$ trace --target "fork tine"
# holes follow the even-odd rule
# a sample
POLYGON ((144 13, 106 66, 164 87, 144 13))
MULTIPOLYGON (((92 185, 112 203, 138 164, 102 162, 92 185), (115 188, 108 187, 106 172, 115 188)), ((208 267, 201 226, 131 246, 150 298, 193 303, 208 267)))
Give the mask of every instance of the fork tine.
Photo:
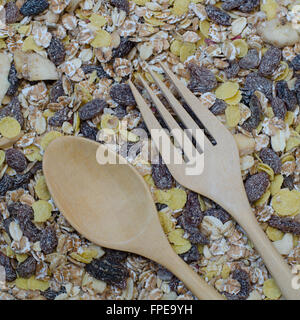
MULTIPOLYGON (((186 128, 191 129, 192 134, 193 133, 200 129, 196 122, 193 119, 189 114, 183 107, 179 101, 175 98, 171 91, 167 87, 149 67, 148 70, 155 82, 169 102, 175 112, 180 119, 184 124, 186 128)), ((206 136, 204 135, 205 146, 206 150, 211 147, 212 147, 210 142, 206 136)), ((196 141, 196 136, 193 135, 196 141)), ((203 146, 201 146, 202 151, 203 150, 203 146)))
MULTIPOLYGON (((140 76, 140 79, 149 95, 156 106, 161 116, 167 125, 169 129, 172 133, 176 141, 181 148, 188 159, 192 159, 194 156, 193 152, 198 152, 196 148, 193 145, 190 139, 192 135, 191 134, 189 138, 187 133, 180 127, 176 121, 163 104, 154 93, 149 86, 145 80, 140 76)), ((200 146, 202 149, 203 151, 203 146, 200 146)), ((188 133, 191 131, 187 131, 188 133)))
POLYGON ((178 91, 195 114, 198 118, 208 130, 213 137, 217 140, 222 138, 222 134, 226 134, 228 131, 208 109, 200 105, 200 101, 175 75, 164 63, 160 62, 161 66, 167 75, 173 83, 178 91))
MULTIPOLYGON (((166 165, 170 162, 170 163, 179 164, 183 162, 182 154, 179 151, 173 144, 169 136, 163 128, 155 117, 150 108, 146 102, 133 83, 129 79, 129 84, 140 111, 143 116, 143 118, 154 142, 166 165), (157 130, 162 130, 160 132, 163 137, 163 141, 168 141, 169 145, 163 147, 167 147, 170 152, 167 156, 165 153, 160 142, 160 138, 156 135, 151 133, 152 129, 157 130), (171 153, 171 149, 174 159, 170 159, 169 157, 171 153)), ((171 169, 169 166, 168 164, 169 169, 171 169)))

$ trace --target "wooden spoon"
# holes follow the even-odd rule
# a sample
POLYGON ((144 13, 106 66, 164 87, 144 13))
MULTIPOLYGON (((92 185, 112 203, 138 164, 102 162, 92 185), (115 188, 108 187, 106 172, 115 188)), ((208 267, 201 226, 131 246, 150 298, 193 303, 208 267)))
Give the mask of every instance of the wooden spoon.
POLYGON ((96 244, 113 249, 131 252, 145 257, 155 261, 168 269, 186 284, 189 289, 200 299, 209 299, 220 300, 224 298, 203 280, 173 251, 163 231, 158 218, 157 211, 147 184, 134 168, 123 158, 118 156, 101 144, 80 137, 62 137, 56 139, 48 146, 44 156, 43 167, 45 176, 49 190, 56 204, 71 225, 86 238, 96 244), (121 164, 102 164, 105 157, 116 158, 121 164))

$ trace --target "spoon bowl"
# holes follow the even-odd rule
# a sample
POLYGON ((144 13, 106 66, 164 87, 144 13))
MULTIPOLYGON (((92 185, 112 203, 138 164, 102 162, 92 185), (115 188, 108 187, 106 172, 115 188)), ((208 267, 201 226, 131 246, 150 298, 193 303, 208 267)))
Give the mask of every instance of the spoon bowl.
POLYGON ((81 234, 93 243, 109 248, 135 253, 156 261, 167 268, 183 281, 198 298, 205 299, 223 299, 220 295, 195 273, 172 249, 161 227, 154 202, 148 187, 144 180, 134 168, 123 158, 99 143, 79 137, 62 137, 56 139, 48 146, 44 156, 43 168, 48 187, 56 205, 71 225, 81 234), (117 160, 115 164, 105 163, 108 158, 117 160))

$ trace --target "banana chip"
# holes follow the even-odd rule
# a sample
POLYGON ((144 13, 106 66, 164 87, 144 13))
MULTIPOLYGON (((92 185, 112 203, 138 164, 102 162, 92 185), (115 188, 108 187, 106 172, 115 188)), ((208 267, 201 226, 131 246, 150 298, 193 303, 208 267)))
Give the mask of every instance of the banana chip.
POLYGON ((1 133, 3 137, 10 139, 11 139, 19 135, 21 131, 21 127, 18 121, 15 119, 11 117, 5 117, 0 120, 0 133, 1 133))
POLYGON ((48 189, 45 178, 44 176, 41 176, 38 180, 35 187, 35 191, 39 199, 44 200, 50 200, 51 196, 48 189))
POLYGON ((282 239, 284 235, 285 234, 281 231, 275 228, 268 226, 266 230, 266 233, 270 240, 273 241, 277 241, 282 239))
POLYGON ((272 206, 275 211, 281 216, 292 216, 298 214, 300 209, 300 194, 298 191, 294 190, 290 191, 289 189, 282 189, 273 197, 272 202, 272 206))
POLYGON ((51 216, 52 211, 53 209, 52 205, 48 202, 44 200, 39 200, 35 202, 34 202, 32 206, 34 213, 34 221, 37 222, 44 222, 48 220, 51 216))
POLYGON ((215 93, 217 98, 225 100, 228 99, 232 98, 238 93, 239 87, 239 83, 229 81, 222 84, 217 88, 215 93))
POLYGON ((274 299, 279 299, 281 296, 281 292, 276 283, 274 280, 275 279, 269 279, 265 281, 263 287, 263 292, 265 296, 269 299, 276 300, 274 299))
POLYGON ((59 137, 63 134, 57 131, 51 131, 47 133, 43 136, 43 137, 41 141, 41 148, 42 146, 43 150, 46 150, 47 146, 54 140, 59 137))
POLYGON ((241 118, 239 106, 237 105, 230 105, 226 107, 225 113, 226 117, 227 125, 232 128, 236 126, 239 122, 241 118))

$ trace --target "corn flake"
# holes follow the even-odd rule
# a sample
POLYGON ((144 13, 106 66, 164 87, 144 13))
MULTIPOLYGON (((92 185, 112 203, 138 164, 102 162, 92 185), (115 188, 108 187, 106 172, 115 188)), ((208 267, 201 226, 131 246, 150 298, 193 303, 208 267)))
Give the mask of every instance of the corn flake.
POLYGON ((237 39, 232 42, 237 50, 237 57, 241 58, 245 56, 248 52, 248 45, 246 41, 242 39, 237 39))
POLYGON ((280 191, 281 187, 283 183, 284 179, 282 175, 275 175, 275 176, 272 182, 271 183, 270 187, 271 195, 273 196, 280 191))
POLYGON ((292 216, 298 213, 300 209, 300 194, 298 191, 294 190, 290 191, 289 189, 282 189, 273 197, 272 202, 272 206, 275 211, 281 216, 292 216))
POLYGON ((240 102, 242 98, 242 95, 239 89, 238 92, 231 98, 225 100, 226 103, 230 105, 236 105, 240 102))
POLYGON ((44 200, 50 200, 51 196, 48 189, 45 178, 44 176, 41 176, 38 180, 35 187, 35 191, 39 199, 44 200))
POLYGON ((261 6, 261 10, 265 12, 267 16, 267 19, 270 20, 275 19, 277 15, 277 10, 279 6, 277 2, 274 0, 266 0, 262 2, 261 6))
POLYGON ((4 163, 5 159, 5 152, 2 150, 0 150, 0 166, 4 163))
POLYGON ((269 279, 265 281, 263 285, 263 292, 266 297, 270 299, 279 299, 281 296, 281 292, 276 283, 274 280, 275 279, 269 279))
POLYGON ((173 9, 172 11, 174 15, 182 15, 188 12, 188 8, 190 3, 190 0, 175 0, 174 2, 173 9))
POLYGON ((270 240, 273 241, 277 241, 282 239, 284 235, 285 234, 281 231, 275 228, 268 226, 266 230, 266 233, 270 240))
POLYGON ((271 182, 274 178, 274 172, 272 168, 268 165, 264 163, 259 163, 257 167, 258 172, 264 171, 265 172, 269 175, 271 182))
POLYGON ((208 38, 209 34, 210 24, 207 20, 202 20, 204 21, 200 21, 199 25, 201 33, 203 34, 205 38, 208 38))
POLYGON ((95 37, 91 43, 91 46, 95 48, 108 47, 110 46, 111 42, 111 36, 107 31, 103 30, 98 30, 95 37))
POLYGON ((37 222, 44 222, 48 220, 51 216, 52 211, 53 209, 52 205, 48 202, 44 200, 39 200, 35 202, 34 202, 32 206, 34 213, 34 221, 37 222))
POLYGON ((1 133, 3 137, 10 139, 11 139, 18 136, 19 135, 21 131, 21 127, 18 121, 15 119, 11 117, 5 117, 0 120, 0 133, 1 133))
POLYGON ((180 50, 183 44, 183 42, 179 40, 174 40, 171 45, 170 47, 170 51, 175 55, 179 57, 180 55, 180 50))
POLYGON ((41 161, 42 159, 42 154, 41 156, 40 150, 37 146, 33 145, 29 146, 24 149, 24 153, 27 159, 32 162, 37 161, 41 161))
POLYGON ((98 256, 98 252, 96 249, 88 248, 81 253, 72 252, 70 255, 72 258, 80 262, 86 263, 87 264, 91 262, 92 260, 98 256))
POLYGON ((232 98, 238 93, 239 87, 238 83, 229 81, 222 84, 217 88, 215 93, 217 98, 225 100, 228 99, 232 98))
POLYGON ((180 51, 180 61, 183 62, 190 56, 194 54, 196 50, 196 45, 193 43, 185 43, 181 46, 180 51))
POLYGON ((186 192, 184 190, 176 188, 172 188, 174 189, 166 190, 167 191, 159 190, 155 190, 154 195, 155 193, 156 202, 161 203, 168 205, 172 210, 178 210, 183 208, 186 202, 187 198, 186 192))
POLYGON ((51 142, 57 138, 62 136, 62 133, 61 133, 57 131, 51 131, 47 133, 43 136, 43 137, 41 141, 41 148, 42 146, 43 150, 47 150, 46 149, 51 142))
POLYGON ((239 122, 241 118, 240 111, 238 105, 230 105, 226 107, 225 113, 226 117, 227 125, 232 128, 236 126, 239 122))
POLYGON ((286 149, 284 150, 288 151, 292 150, 294 148, 298 147, 300 144, 300 135, 296 132, 295 131, 291 131, 290 137, 289 138, 286 143, 286 149))
POLYGON ((42 50, 43 48, 37 45, 33 37, 34 36, 28 36, 24 41, 22 47, 22 51, 26 52, 31 50, 37 52, 42 50))
POLYGON ((90 16, 90 18, 89 19, 92 26, 97 28, 101 28, 102 27, 107 23, 107 19, 104 17, 98 14, 94 13, 90 16))
POLYGON ((165 233, 167 234, 173 230, 175 229, 175 223, 171 220, 171 216, 170 212, 159 211, 158 213, 160 222, 165 233))
POLYGON ((268 200, 271 194, 270 190, 267 190, 262 196, 260 199, 255 202, 255 206, 261 206, 265 204, 268 200))

